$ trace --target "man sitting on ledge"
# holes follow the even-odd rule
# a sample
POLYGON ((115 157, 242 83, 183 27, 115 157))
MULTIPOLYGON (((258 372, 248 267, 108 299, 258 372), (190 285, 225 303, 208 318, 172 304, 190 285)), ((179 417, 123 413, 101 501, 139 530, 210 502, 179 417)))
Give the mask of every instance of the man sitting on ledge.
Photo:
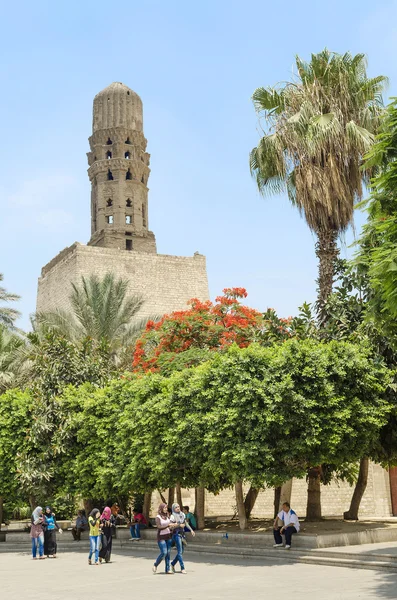
POLYGON ((282 533, 285 535, 285 549, 291 549, 291 539, 293 534, 299 532, 300 528, 299 520, 297 515, 291 508, 289 502, 283 503, 281 512, 277 516, 274 521, 273 530, 275 543, 274 547, 283 547, 282 533), (282 523, 282 526, 279 526, 279 519, 282 523))

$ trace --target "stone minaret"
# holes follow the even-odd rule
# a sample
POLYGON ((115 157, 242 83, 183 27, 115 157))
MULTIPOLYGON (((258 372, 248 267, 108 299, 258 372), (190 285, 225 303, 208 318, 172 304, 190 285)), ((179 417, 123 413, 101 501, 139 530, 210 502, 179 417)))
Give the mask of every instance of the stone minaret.
POLYGON ((89 139, 90 151, 87 155, 89 166, 88 172, 92 187, 91 196, 91 238, 88 245, 116 248, 121 250, 156 253, 155 235, 148 228, 148 189, 147 184, 150 171, 149 166, 150 156, 146 151, 147 142, 143 133, 143 116, 142 101, 137 94, 122 83, 115 82, 95 96, 93 106, 93 132, 89 139))

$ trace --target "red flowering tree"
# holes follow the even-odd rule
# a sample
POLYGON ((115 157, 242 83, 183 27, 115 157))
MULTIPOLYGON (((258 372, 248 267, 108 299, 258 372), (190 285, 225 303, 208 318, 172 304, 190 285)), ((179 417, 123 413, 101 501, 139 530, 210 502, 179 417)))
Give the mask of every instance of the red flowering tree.
POLYGON ((225 288, 222 296, 217 297, 215 303, 193 299, 189 302, 190 308, 183 311, 177 311, 165 316, 158 322, 149 321, 143 334, 136 344, 133 363, 133 371, 167 371, 169 367, 174 362, 176 369, 178 364, 178 354, 184 353, 184 367, 201 361, 209 351, 219 351, 235 343, 240 347, 245 347, 255 340, 259 340, 263 326, 263 315, 259 312, 242 304, 241 299, 248 297, 245 288, 225 288))

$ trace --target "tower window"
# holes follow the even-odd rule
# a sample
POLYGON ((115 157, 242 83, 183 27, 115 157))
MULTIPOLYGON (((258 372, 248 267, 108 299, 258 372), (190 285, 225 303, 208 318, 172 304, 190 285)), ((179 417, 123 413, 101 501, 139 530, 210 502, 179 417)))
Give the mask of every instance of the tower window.
POLYGON ((106 143, 108 145, 112 145, 112 141, 109 137, 106 143))
POLYGON ((131 154, 130 153, 128 150, 126 153, 125 151, 125 159, 130 159, 131 154))
POLYGON ((134 249, 132 247, 132 239, 128 239, 124 240, 126 241, 126 250, 132 251, 130 250, 134 249))
POLYGON ((106 215, 106 220, 108 224, 113 224, 113 215, 108 215, 107 217, 106 215))
POLYGON ((110 151, 109 150, 106 154, 106 158, 109 159, 113 158, 112 157, 112 152, 110 151))
POLYGON ((130 180, 132 179, 132 175, 130 171, 130 170, 129 168, 126 174, 126 180, 130 180))
POLYGON ((132 216, 130 215, 126 215, 125 220, 126 224, 132 224, 132 216))
POLYGON ((109 198, 107 201, 107 207, 111 207, 112 205, 112 199, 109 198))
POLYGON ((133 206, 132 205, 132 203, 130 199, 128 198, 126 202, 126 206, 129 207, 133 206))
POLYGON ((146 215, 145 206, 146 205, 142 204, 142 221, 143 227, 145 227, 147 226, 146 219, 146 215))
POLYGON ((111 169, 108 169, 107 178, 108 180, 112 180, 114 179, 111 171, 109 170, 111 169))
POLYGON ((130 138, 128 136, 125 142, 125 144, 131 144, 130 138))
POLYGON ((144 176, 142 176, 141 181, 144 185, 145 183, 145 181, 144 176))
POLYGON ((97 159, 96 155, 95 157, 94 155, 94 161, 98 160, 97 159))
POLYGON ((131 92, 127 91, 127 95, 130 95, 130 93, 131 92))

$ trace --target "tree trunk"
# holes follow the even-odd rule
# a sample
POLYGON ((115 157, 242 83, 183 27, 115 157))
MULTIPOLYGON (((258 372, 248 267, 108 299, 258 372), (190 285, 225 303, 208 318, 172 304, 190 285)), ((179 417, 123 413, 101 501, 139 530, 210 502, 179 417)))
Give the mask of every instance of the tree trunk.
POLYGON ((168 506, 172 506, 175 500, 175 487, 170 487, 168 490, 168 506))
POLYGON ((239 481, 235 483, 235 490, 237 509, 239 521, 239 525, 241 530, 245 530, 247 527, 247 519, 245 509, 243 489, 243 481, 239 481))
POLYGON ((182 510, 183 510, 183 506, 182 491, 181 486, 178 482, 176 485, 176 493, 177 501, 181 509, 182 510))
POLYGON ((344 520, 358 520, 358 515, 360 504, 366 488, 368 480, 369 462, 369 457, 363 457, 360 462, 359 474, 353 494, 349 510, 344 513, 344 520))
POLYGON ((94 507, 93 504, 93 500, 91 499, 83 499, 83 503, 87 518, 94 507))
POLYGON ((199 530, 205 527, 205 487, 196 487, 195 490, 195 509, 197 520, 197 527, 199 530))
POLYGON ((317 281, 317 312, 320 325, 324 325, 327 317, 326 315, 325 306, 329 297, 332 292, 335 272, 335 262, 339 252, 337 244, 338 231, 330 228, 317 230, 318 240, 316 244, 316 252, 319 262, 319 275, 317 281))
POLYGON ((146 492, 144 495, 143 510, 143 514, 149 524, 150 512, 151 508, 152 492, 146 492))
POLYGON ((161 490, 158 490, 158 492, 160 496, 162 502, 166 504, 167 504, 167 500, 166 499, 162 493, 161 490))
POLYGON ((281 495, 282 487, 278 486, 274 488, 274 518, 276 518, 276 517, 279 512, 280 508, 281 495))
POLYGON ((258 495, 260 490, 251 486, 250 486, 245 499, 244 501, 245 513, 247 519, 249 519, 251 515, 253 509, 258 495))
POLYGON ((309 470, 308 475, 308 495, 307 500, 306 521, 316 521, 321 520, 322 516, 321 511, 321 467, 314 467, 309 470))
POLYGON ((0 531, 1 529, 1 528, 3 520, 3 507, 4 499, 1 495, 0 497, 0 531))

